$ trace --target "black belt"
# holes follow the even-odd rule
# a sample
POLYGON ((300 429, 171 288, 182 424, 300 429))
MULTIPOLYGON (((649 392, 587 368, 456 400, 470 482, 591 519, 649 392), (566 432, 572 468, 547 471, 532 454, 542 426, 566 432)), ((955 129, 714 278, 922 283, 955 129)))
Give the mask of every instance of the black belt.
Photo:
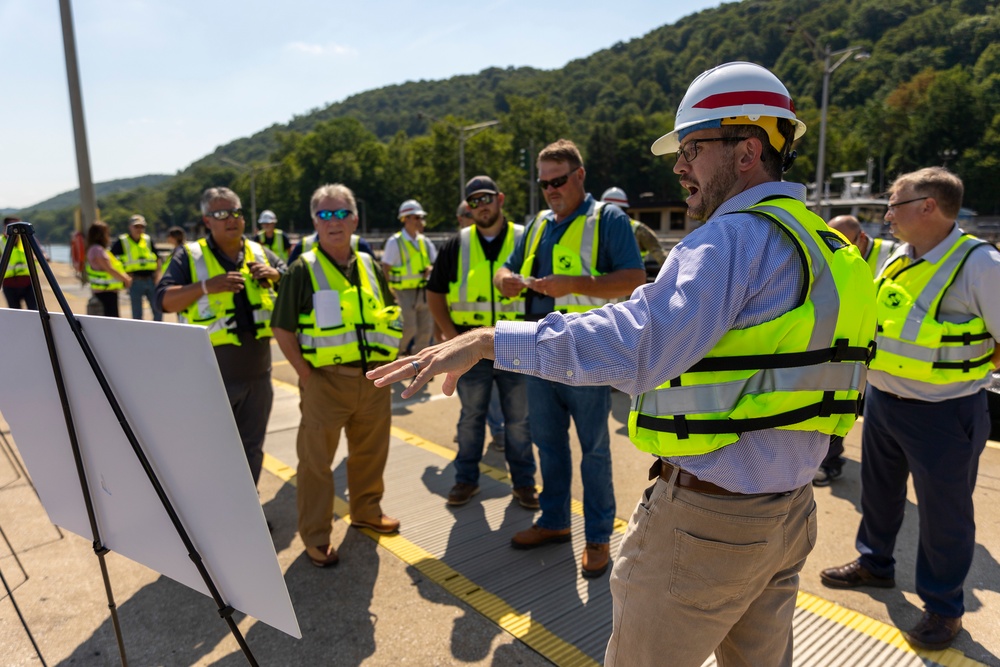
MULTIPOLYGON (((679 487, 710 495, 731 496, 745 496, 750 494, 734 492, 698 478, 682 469, 679 470, 675 484, 679 487)), ((649 475, 650 480, 659 477, 668 483, 676 467, 658 458, 650 468, 649 475)))

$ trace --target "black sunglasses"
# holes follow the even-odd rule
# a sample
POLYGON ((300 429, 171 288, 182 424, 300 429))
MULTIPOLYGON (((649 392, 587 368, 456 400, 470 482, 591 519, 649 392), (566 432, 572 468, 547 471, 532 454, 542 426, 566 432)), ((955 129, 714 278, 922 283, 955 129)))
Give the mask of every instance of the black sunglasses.
POLYGON ((886 206, 887 212, 893 211, 896 207, 915 202, 922 201, 930 197, 925 196, 907 200, 900 202, 891 203, 886 206))
POLYGON ((717 137, 715 138, 695 139, 680 147, 676 152, 677 158, 683 157, 688 163, 692 162, 697 158, 700 149, 698 144, 713 142, 719 142, 732 143, 743 141, 750 137, 717 137))
POLYGON ((484 194, 480 196, 472 199, 467 199, 466 202, 468 204, 469 208, 475 210, 481 205, 488 205, 494 202, 494 195, 490 194, 484 194))
POLYGON ((538 179, 537 183, 540 189, 544 191, 551 187, 554 189, 558 189, 565 185, 572 174, 580 168, 578 167, 571 170, 565 175, 550 180, 538 179))
POLYGON ((210 213, 207 214, 217 220, 227 220, 231 215, 234 219, 238 219, 243 216, 243 212, 241 208, 236 208, 227 210, 226 209, 208 212, 210 213))
POLYGON ((315 216, 320 219, 326 221, 336 218, 338 220, 344 220, 354 213, 352 210, 346 209, 340 209, 336 210, 321 210, 316 212, 315 216))

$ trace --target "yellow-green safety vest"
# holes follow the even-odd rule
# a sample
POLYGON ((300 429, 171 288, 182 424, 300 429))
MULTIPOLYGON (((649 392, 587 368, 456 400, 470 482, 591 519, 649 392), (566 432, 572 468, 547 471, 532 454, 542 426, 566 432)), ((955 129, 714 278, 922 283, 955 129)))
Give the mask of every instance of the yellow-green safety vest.
MULTIPOLYGON (((239 337, 235 332, 236 325, 234 293, 227 291, 203 295, 184 311, 178 313, 178 321, 207 327, 212 346, 229 344, 240 345, 239 337)), ((275 294, 272 287, 263 288, 252 276, 249 264, 255 262, 270 265, 262 246, 256 242, 244 239, 244 260, 240 270, 244 277, 245 291, 251 306, 257 339, 272 337, 270 322, 273 310, 275 294)), ((203 239, 185 244, 190 263, 192 282, 196 283, 227 273, 208 246, 207 239, 203 239)))
POLYGON ((267 243, 264 230, 259 230, 256 237, 257 241, 262 245, 269 248, 272 252, 284 261, 288 259, 288 244, 285 240, 285 236, 283 231, 275 228, 273 237, 270 244, 267 243))
POLYGON ((912 261, 901 246, 895 251, 883 269, 877 284, 878 326, 877 351, 870 368, 899 377, 934 384, 966 383, 986 377, 992 370, 991 359, 996 342, 981 317, 973 317, 965 323, 944 322, 938 319, 941 302, 948 288, 952 285, 970 253, 979 245, 988 245, 985 241, 964 233, 936 264, 923 259, 912 261))
MULTIPOLYGON (((600 216, 605 204, 597 202, 589 212, 580 215, 568 223, 568 227, 558 242, 554 244, 552 252, 552 269, 554 275, 602 275, 596 268, 598 253, 600 216)), ((524 259, 519 273, 523 276, 531 276, 536 253, 547 221, 545 216, 551 212, 546 210, 540 212, 527 230, 528 237, 526 242, 524 259)), ((555 299, 555 310, 562 313, 583 312, 601 307, 612 301, 578 294, 569 294, 555 299)))
MULTIPOLYGON (((110 273, 94 269, 88 260, 85 265, 85 272, 89 283, 93 291, 112 291, 124 289, 124 283, 110 273)), ((106 251, 106 255, 112 267, 117 271, 121 273, 125 273, 124 267, 119 259, 111 253, 106 251)))
POLYGON ((118 236, 122 246, 122 253, 118 257, 124 267, 125 272, 130 273, 138 271, 155 271, 157 267, 157 256, 149 235, 143 233, 138 242, 134 241, 128 233, 118 236))
POLYGON ((504 241, 497 259, 493 261, 487 259, 478 234, 472 226, 460 230, 456 281, 449 283, 449 291, 446 298, 453 323, 463 326, 491 326, 500 320, 524 320, 525 302, 521 296, 509 299, 498 292, 492 283, 497 266, 502 264, 511 253, 525 231, 522 225, 507 222, 504 233, 504 241))
POLYGON ((628 421, 630 438, 637 448, 661 456, 687 456, 708 453, 737 441, 742 432, 777 429, 845 435, 854 423, 866 379, 876 325, 875 289, 869 270, 859 251, 796 200, 783 197, 768 199, 743 211, 762 216, 778 226, 797 246, 807 280, 796 307, 771 321, 726 333, 706 356, 680 376, 634 398, 628 421))
POLYGON ((424 287, 426 283, 425 271, 431 264, 425 237, 421 234, 417 240, 418 246, 411 243, 400 231, 392 236, 396 239, 402 265, 391 267, 388 278, 390 285, 395 289, 415 289, 424 287))
POLYGON ((319 251, 311 250, 300 255, 309 269, 314 293, 333 290, 339 293, 340 314, 338 320, 319 327, 315 308, 306 314, 300 314, 297 335, 303 356, 312 366, 319 367, 360 361, 369 362, 386 362, 396 359, 402 334, 399 306, 386 306, 378 281, 374 260, 368 253, 355 252, 360 288, 354 285, 319 251))
POLYGON ((878 276, 882 267, 885 266, 888 259, 900 244, 884 239, 878 238, 876 239, 870 239, 871 243, 870 242, 867 254, 865 258, 873 276, 878 276))
MULTIPOLYGON (((21 238, 19 236, 12 248, 4 278, 9 278, 30 275, 27 259, 22 244, 21 238)), ((8 241, 7 237, 0 237, 0 253, 3 252, 8 241)))

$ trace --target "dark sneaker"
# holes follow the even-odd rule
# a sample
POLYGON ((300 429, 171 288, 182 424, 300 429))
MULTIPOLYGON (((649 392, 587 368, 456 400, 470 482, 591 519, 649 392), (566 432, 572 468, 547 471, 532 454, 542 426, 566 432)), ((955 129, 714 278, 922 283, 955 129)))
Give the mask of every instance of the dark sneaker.
POLYGON ((534 525, 526 530, 516 533, 511 541, 511 546, 516 549, 532 549, 550 543, 564 543, 571 540, 571 528, 555 530, 551 530, 534 525))
POLYGON ((490 445, 495 451, 500 452, 505 452, 505 432, 501 430, 493 434, 492 439, 490 445))
POLYGON ((521 506, 527 509, 536 510, 540 508, 537 491, 534 486, 513 487, 513 495, 521 506))
POLYGON ((961 630, 962 626, 962 618, 947 618, 934 613, 925 611, 919 623, 912 629, 903 633, 904 638, 910 645, 926 650, 941 650, 951 645, 961 630))
POLYGON ((448 495, 447 500, 447 504, 453 506, 459 506, 468 503, 472 497, 480 492, 480 487, 477 485, 462 483, 458 483, 453 486, 448 495))
POLYGON ((610 553, 609 544, 605 543, 592 543, 588 542, 582 556, 581 575, 586 578, 595 578, 601 576, 608 568, 610 560, 610 553))
POLYGON ((891 588, 895 586, 894 577, 880 577, 873 574, 863 567, 857 559, 843 566, 823 570, 820 574, 821 581, 825 586, 833 588, 849 588, 868 587, 891 588))
POLYGON ((838 468, 826 467, 820 467, 815 474, 811 484, 816 487, 822 487, 829 486, 833 481, 841 476, 842 470, 838 468))

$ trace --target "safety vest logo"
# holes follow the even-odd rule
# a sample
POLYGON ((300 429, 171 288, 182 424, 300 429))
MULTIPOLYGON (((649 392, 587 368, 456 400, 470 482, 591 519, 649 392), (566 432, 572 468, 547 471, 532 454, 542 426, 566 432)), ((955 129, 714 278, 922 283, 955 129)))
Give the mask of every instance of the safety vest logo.
POLYGON ((904 299, 902 295, 895 291, 889 291, 884 295, 883 299, 886 306, 893 309, 898 308, 903 303, 904 299))
POLYGON ((559 265, 563 269, 568 270, 572 268, 572 263, 571 258, 564 256, 558 258, 559 265))

